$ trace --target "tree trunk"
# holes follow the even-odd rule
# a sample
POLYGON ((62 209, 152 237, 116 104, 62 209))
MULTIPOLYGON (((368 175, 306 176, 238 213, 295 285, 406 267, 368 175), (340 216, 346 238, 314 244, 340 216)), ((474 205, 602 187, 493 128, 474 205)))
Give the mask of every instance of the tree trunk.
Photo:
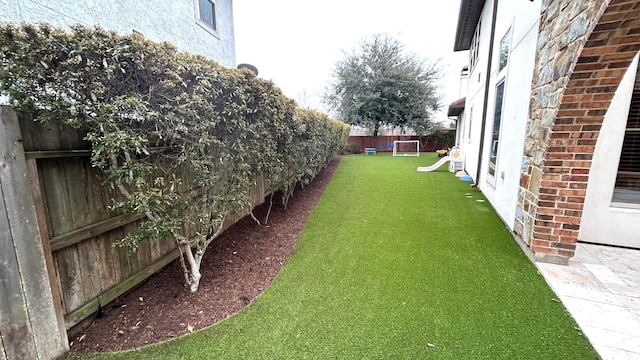
POLYGON ((372 146, 377 149, 377 137, 379 132, 380 122, 376 122, 374 126, 374 129, 372 141, 372 146))
POLYGON ((180 254, 180 261, 183 272, 186 285, 191 293, 197 292, 201 276, 200 270, 201 266, 201 262, 208 245, 223 232, 223 227, 224 219, 222 219, 219 224, 216 231, 210 234, 204 238, 199 246, 194 247, 191 241, 186 237, 180 235, 176 236, 176 240, 180 254))
POLYGON ((199 287, 199 282, 201 278, 200 268, 201 260, 194 256, 191 244, 186 238, 180 237, 178 241, 178 247, 180 251, 180 262, 182 267, 186 285, 191 293, 195 293, 199 287))

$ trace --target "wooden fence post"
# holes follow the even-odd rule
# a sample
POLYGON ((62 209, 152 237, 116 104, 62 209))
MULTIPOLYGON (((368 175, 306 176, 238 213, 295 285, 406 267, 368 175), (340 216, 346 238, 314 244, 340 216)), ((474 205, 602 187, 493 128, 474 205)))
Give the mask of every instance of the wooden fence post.
POLYGON ((41 240, 37 217, 28 177, 28 173, 17 115, 12 109, 3 105, 0 109, 0 337, 6 359, 41 359, 46 360, 58 358, 68 349, 66 333, 60 331, 47 270, 47 266, 41 240))

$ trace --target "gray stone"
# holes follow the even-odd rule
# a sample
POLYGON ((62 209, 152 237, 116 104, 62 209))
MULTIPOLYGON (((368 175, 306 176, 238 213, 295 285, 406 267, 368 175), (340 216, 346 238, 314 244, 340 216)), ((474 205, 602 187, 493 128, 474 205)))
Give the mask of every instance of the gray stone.
POLYGON ((524 173, 528 173, 528 170, 530 161, 529 157, 525 156, 524 156, 522 160, 521 168, 521 172, 524 173))
POLYGON ((568 42, 572 42, 584 36, 590 24, 587 11, 583 11, 571 21, 571 24, 567 38, 568 42))
POLYGON ((538 93, 537 100, 537 104, 538 108, 545 108, 549 106, 549 97, 551 93, 551 86, 549 85, 548 85, 541 87, 538 93))

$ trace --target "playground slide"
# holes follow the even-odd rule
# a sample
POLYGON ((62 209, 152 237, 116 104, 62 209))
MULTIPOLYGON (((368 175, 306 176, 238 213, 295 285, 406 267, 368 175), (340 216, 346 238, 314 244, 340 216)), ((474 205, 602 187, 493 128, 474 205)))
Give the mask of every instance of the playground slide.
POLYGON ((439 161, 432 165, 427 167, 418 167, 417 170, 419 172, 428 172, 433 171, 437 169, 443 165, 445 163, 452 160, 452 156, 446 156, 442 158, 439 161))

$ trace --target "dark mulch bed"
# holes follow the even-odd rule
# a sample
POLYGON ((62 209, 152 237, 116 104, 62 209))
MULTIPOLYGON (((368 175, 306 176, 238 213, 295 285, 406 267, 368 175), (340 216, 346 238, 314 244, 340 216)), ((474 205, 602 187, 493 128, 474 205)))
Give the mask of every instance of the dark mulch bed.
MULTIPOLYGON (((141 285, 107 306, 103 316, 94 320, 88 327, 70 339, 72 352, 81 353, 107 352, 134 348, 174 338, 216 323, 239 311, 252 301, 268 286, 279 271, 293 248, 308 216, 318 200, 340 161, 339 156, 319 173, 311 184, 296 190, 285 211, 281 206, 273 205, 267 225, 259 225, 248 216, 231 227, 209 246, 201 266, 202 278, 198 292, 192 295, 183 285, 183 275, 178 261, 173 262, 141 285)), ((260 221, 264 220, 269 206, 268 201, 254 210, 254 214, 260 221)))

